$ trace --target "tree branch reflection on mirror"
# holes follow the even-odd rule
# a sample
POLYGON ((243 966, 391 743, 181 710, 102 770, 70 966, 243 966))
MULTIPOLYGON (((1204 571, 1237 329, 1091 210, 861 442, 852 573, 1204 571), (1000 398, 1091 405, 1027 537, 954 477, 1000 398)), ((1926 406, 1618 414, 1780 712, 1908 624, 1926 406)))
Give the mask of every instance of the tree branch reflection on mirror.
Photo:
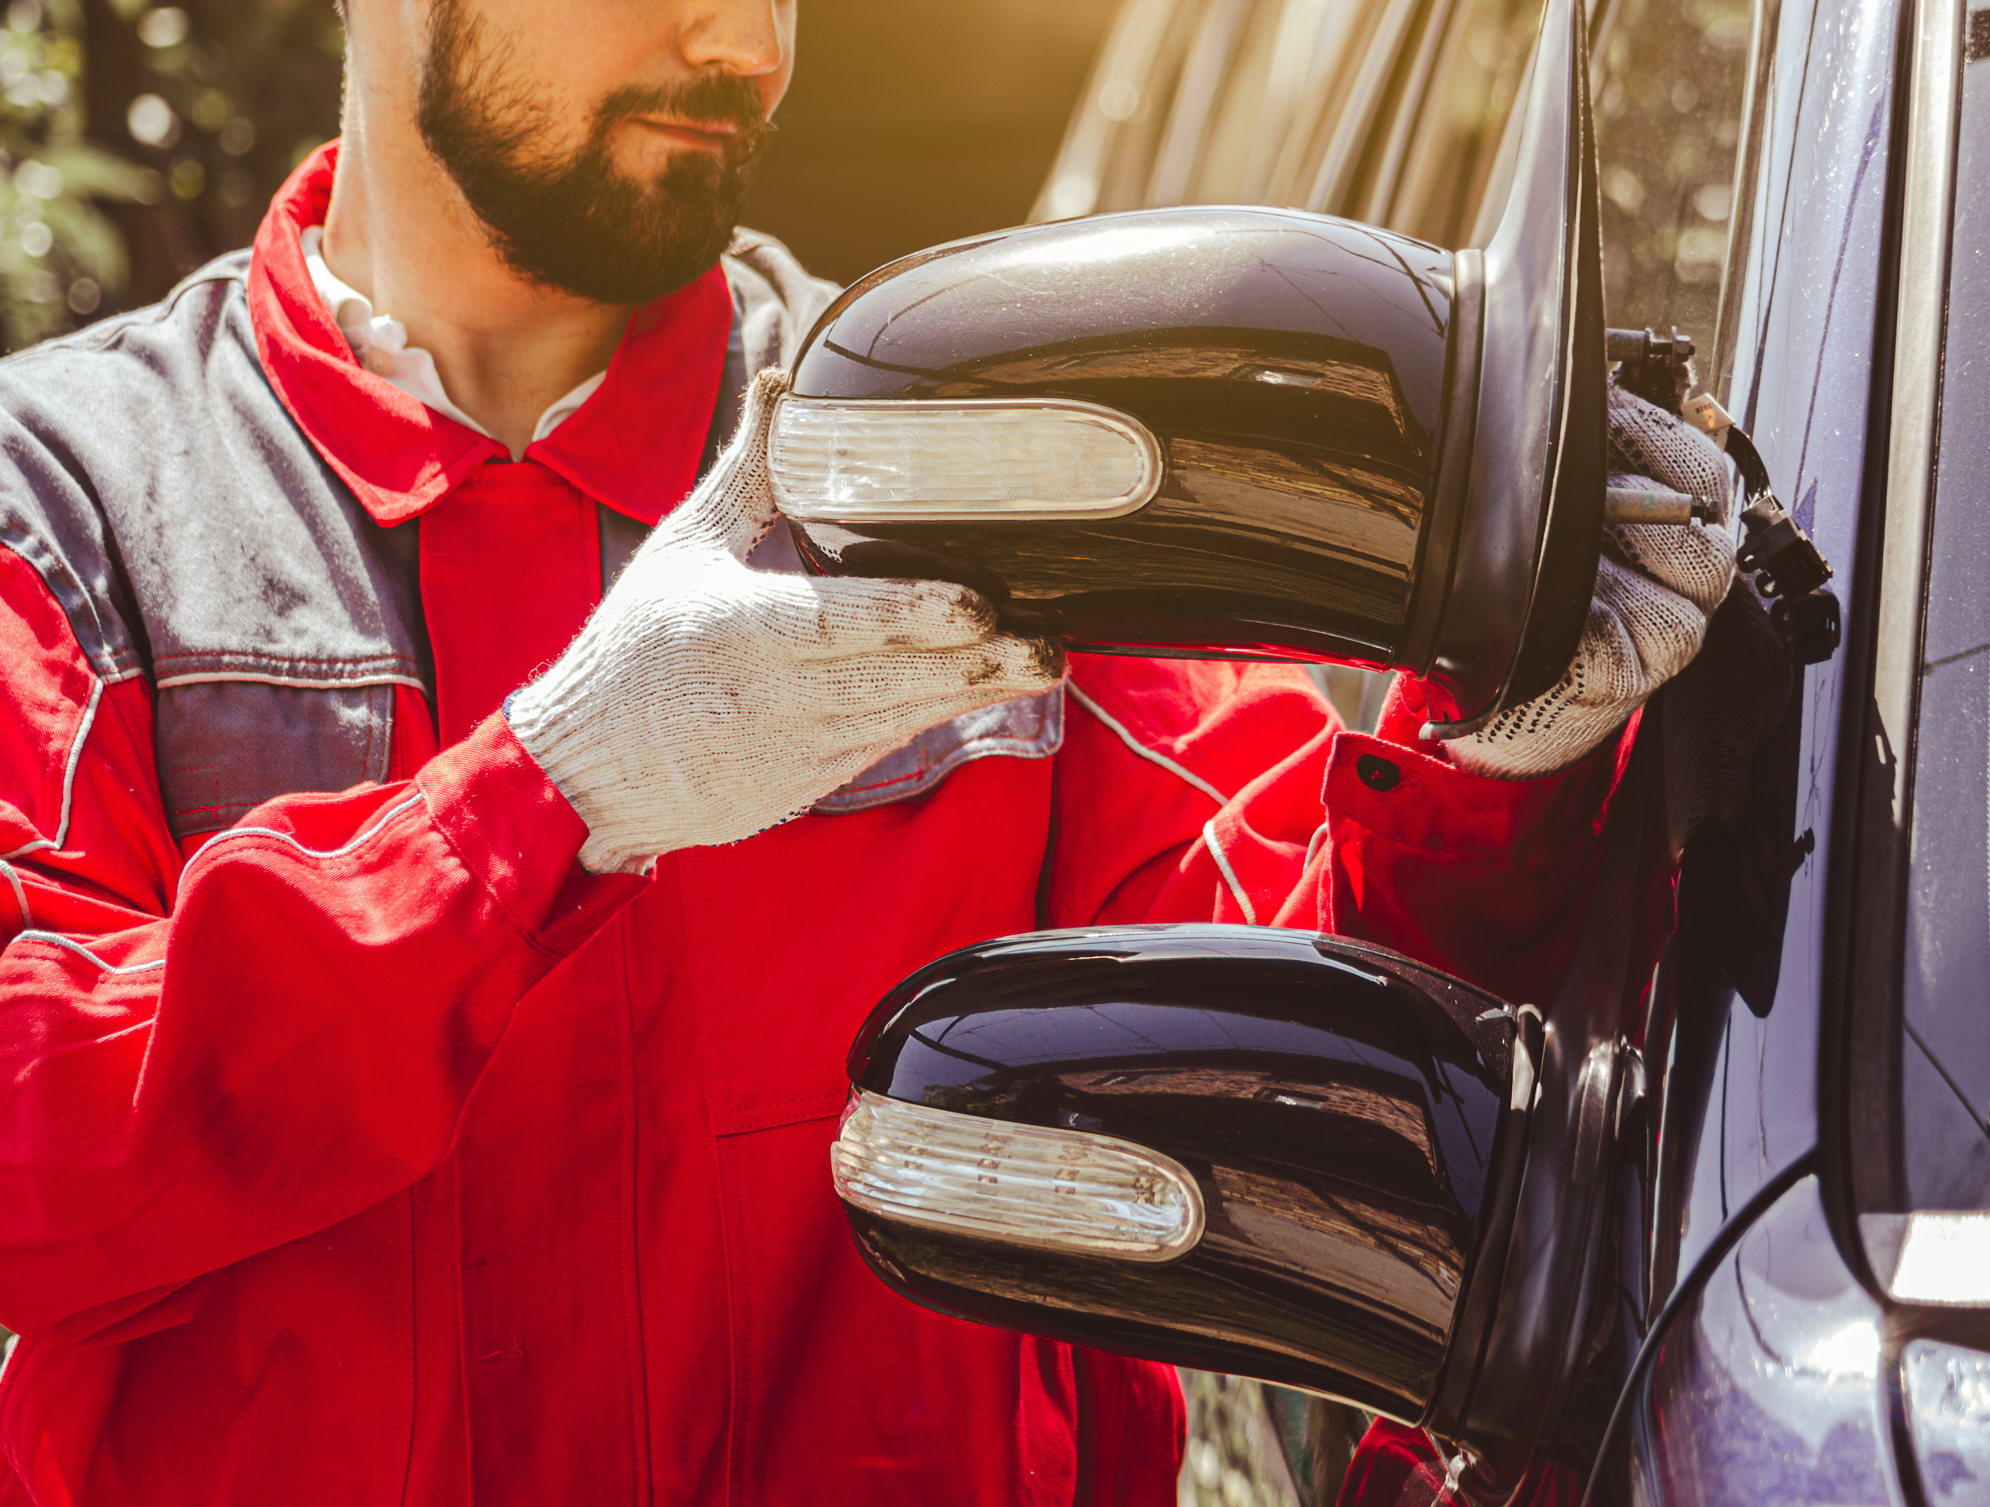
POLYGON ((1373 1418, 1362 1410, 1309 1393, 1239 1377, 1183 1369, 1179 1372, 1189 1408, 1189 1442, 1178 1499, 1183 1507, 1328 1507, 1336 1501, 1356 1444, 1373 1418))

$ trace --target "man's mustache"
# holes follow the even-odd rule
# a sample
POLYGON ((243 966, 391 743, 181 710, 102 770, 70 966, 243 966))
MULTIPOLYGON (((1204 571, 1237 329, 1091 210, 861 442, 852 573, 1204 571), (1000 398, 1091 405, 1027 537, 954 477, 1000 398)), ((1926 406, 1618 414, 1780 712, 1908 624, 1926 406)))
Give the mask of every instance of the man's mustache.
POLYGON ((628 85, 609 94, 596 109, 595 132, 598 138, 618 122, 639 117, 661 117, 699 124, 724 124, 734 126, 739 133, 728 149, 732 156, 755 148, 774 128, 764 113, 760 93, 748 79, 729 74, 709 73, 682 84, 659 87, 628 85))

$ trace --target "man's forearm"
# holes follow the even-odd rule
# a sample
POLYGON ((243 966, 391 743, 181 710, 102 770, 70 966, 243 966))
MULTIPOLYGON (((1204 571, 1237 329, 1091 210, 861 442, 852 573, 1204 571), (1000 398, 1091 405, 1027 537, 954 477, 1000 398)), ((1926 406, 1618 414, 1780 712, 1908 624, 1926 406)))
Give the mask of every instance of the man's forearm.
POLYGON ((447 1153, 463 1105, 523 996, 642 886, 638 879, 586 877, 573 862, 585 830, 497 718, 407 784, 269 803, 189 862, 173 915, 92 939, 30 929, 0 953, 0 1076, 14 1086, 0 1110, 0 1287, 8 1325, 34 1334, 85 1310, 176 1284, 347 1218, 419 1180, 447 1153))

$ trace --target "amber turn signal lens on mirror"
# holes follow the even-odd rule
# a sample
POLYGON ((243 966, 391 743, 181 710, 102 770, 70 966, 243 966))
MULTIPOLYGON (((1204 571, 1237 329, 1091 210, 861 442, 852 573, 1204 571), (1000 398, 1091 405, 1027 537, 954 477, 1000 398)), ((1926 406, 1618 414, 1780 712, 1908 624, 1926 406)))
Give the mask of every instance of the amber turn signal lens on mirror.
POLYGON ((1204 1232, 1204 1204, 1193 1178, 1176 1160, 1132 1143, 1082 1131, 1000 1122, 894 1100, 859 1089, 854 1091, 831 1155, 834 1186, 847 1204, 907 1225, 1041 1249, 1143 1262, 1168 1261, 1191 1250, 1204 1232))
POLYGON ((1162 475, 1159 447, 1151 434, 1134 419, 1099 405, 1076 402, 831 402, 787 397, 775 412, 768 460, 776 497, 788 517, 813 522, 870 522, 1003 519, 1107 519, 1135 512, 1152 498, 1162 475))

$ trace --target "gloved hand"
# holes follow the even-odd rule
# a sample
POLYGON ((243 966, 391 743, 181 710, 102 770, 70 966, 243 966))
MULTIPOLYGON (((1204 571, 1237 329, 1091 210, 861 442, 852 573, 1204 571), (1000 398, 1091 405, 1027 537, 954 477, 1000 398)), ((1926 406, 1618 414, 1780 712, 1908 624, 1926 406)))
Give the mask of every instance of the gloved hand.
POLYGON ((1611 486, 1657 486, 1719 501, 1721 526, 1622 525, 1606 527, 1595 592, 1573 662, 1561 681, 1543 695, 1504 712, 1478 732, 1447 743, 1452 761, 1475 773, 1506 779, 1538 778, 1572 766, 1620 729, 1635 710, 1693 659, 1735 575, 1735 543, 1729 530, 1732 494, 1726 460, 1711 440, 1676 417, 1613 384, 1609 394, 1611 486))
POLYGON ((943 582, 815 578, 755 571, 742 561, 777 519, 765 459, 767 428, 787 378, 770 370, 752 384, 738 436, 696 492, 654 531, 565 654, 507 703, 511 730, 591 829, 580 860, 592 873, 635 869, 662 852, 735 841, 792 818, 922 730, 971 710, 1047 689, 1064 674, 1063 652, 1055 643, 997 633, 991 604, 966 587, 943 582))

